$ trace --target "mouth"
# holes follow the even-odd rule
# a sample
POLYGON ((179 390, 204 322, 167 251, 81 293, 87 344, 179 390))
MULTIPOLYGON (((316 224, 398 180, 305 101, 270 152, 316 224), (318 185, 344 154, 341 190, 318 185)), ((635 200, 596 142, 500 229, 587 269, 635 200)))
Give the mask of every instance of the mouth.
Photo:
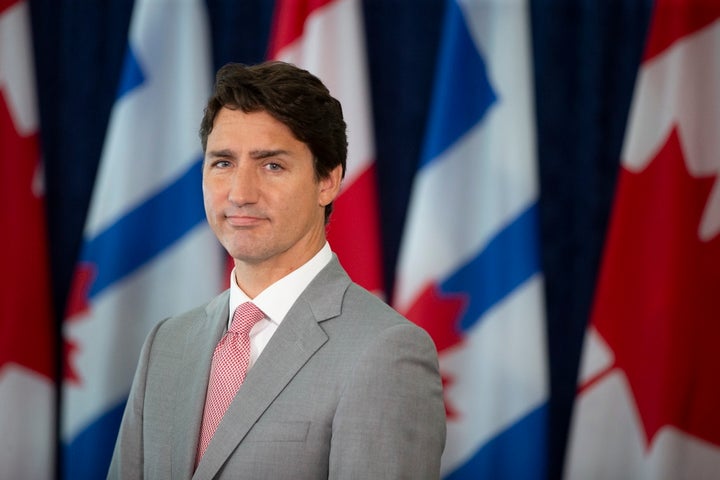
POLYGON ((231 226, 235 228, 248 228, 256 226, 265 221, 265 217, 260 217, 249 215, 226 215, 225 218, 226 222, 231 226))

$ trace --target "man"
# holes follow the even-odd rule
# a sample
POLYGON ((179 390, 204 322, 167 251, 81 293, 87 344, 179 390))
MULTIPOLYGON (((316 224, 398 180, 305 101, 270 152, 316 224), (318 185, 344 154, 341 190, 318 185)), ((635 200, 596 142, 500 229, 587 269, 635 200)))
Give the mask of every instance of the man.
POLYGON ((276 479, 438 479, 441 456, 445 440, 445 415, 435 347, 427 334, 350 280, 325 240, 325 228, 344 173, 348 143, 340 104, 316 77, 287 63, 272 62, 250 67, 229 63, 218 72, 215 90, 208 103, 200 130, 204 153, 203 188, 207 218, 216 236, 235 260, 230 289, 199 308, 161 322, 150 333, 143 348, 114 453, 109 478, 211 479, 216 478, 276 479), (251 317, 245 332, 238 326, 251 317))

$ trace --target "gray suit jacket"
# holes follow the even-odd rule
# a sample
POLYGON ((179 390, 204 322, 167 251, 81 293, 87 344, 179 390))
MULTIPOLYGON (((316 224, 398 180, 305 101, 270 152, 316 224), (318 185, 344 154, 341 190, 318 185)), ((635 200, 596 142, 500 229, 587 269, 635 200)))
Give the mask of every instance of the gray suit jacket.
POLYGON ((227 327, 229 292, 224 292, 204 306, 161 322, 153 329, 145 342, 122 422, 108 477, 112 479, 301 479, 438 479, 440 460, 445 441, 445 413, 436 350, 428 335, 361 287, 353 283, 334 257, 299 297, 256 362, 225 415, 196 471, 194 465, 213 349, 227 327))

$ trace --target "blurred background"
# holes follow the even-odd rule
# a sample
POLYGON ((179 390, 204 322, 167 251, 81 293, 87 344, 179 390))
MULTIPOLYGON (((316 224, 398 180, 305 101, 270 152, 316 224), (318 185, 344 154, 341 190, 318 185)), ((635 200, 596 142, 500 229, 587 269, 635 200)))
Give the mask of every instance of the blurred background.
MULTIPOLYGON (((557 475, 562 461, 581 343, 590 308, 635 77, 638 69, 651 8, 650 0, 606 2, 545 0, 530 3, 537 124, 542 268, 545 275, 551 381, 551 462, 557 475)), ((64 309, 109 116, 114 100, 126 44, 132 5, 131 1, 84 2, 35 1, 31 1, 36 50, 43 147, 47 172, 47 195, 54 301, 58 312, 64 309)), ((373 0, 363 2, 376 154, 385 285, 392 286, 411 185, 419 161, 438 52, 445 3, 439 0, 373 0)), ((208 1, 214 69, 228 62, 255 63, 266 59, 274 4, 268 0, 244 1, 208 1)), ((447 213, 463 216, 463 211, 447 213)))
MULTIPOLYGON (((597 1, 573 0, 531 0, 527 6, 527 34, 538 189, 537 204, 539 267, 544 277, 545 329, 547 337, 548 381, 546 464, 536 478, 561 478, 583 339, 590 315, 618 173, 632 97, 646 42, 653 4, 652 0, 597 1)), ((60 339, 78 262, 111 115, 122 84, 134 3, 129 0, 29 0, 39 119, 39 136, 45 170, 45 196, 54 333, 60 339)), ((448 5, 443 0, 365 0, 360 3, 361 25, 366 56, 371 133, 374 137, 382 295, 392 304, 397 281, 397 271, 414 181, 423 157, 448 5)), ((208 18, 209 76, 226 62, 256 63, 271 57, 271 36, 276 3, 270 0, 209 0, 200 3, 208 18)), ((445 213, 461 222, 466 213, 462 207, 445 213)), ((195 31, 182 28, 179 35, 192 41, 195 31)), ((516 2, 496 2, 500 8, 519 8, 516 2)), ((65 347, 57 346, 56 365, 61 364, 65 347)), ((67 372, 57 365, 55 374, 67 377, 67 372)), ((60 450, 58 465, 69 462, 60 450)), ((158 0, 170 10, 175 2, 158 0)), ((174 101, 181 105, 187 99, 178 95, 174 101)), ((190 121, 199 124, 199 112, 190 121)))

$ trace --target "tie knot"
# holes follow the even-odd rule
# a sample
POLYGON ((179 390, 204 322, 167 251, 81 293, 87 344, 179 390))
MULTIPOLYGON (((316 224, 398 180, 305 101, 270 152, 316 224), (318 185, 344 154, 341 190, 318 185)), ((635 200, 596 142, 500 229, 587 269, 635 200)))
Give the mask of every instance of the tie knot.
POLYGON ((264 313, 255 305, 250 302, 245 302, 237 307, 233 315, 233 319, 229 330, 236 333, 248 335, 254 325, 265 317, 264 313))

